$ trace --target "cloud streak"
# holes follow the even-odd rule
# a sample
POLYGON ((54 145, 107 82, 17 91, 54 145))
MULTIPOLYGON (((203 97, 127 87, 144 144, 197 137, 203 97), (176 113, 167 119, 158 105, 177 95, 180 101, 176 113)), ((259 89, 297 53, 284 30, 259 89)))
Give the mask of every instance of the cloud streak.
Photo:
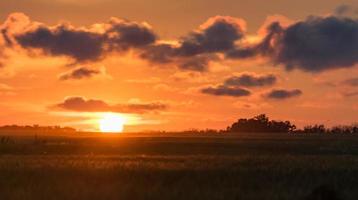
POLYGON ((96 75, 101 74, 101 72, 100 70, 85 68, 87 67, 82 67, 78 68, 69 72, 65 73, 61 75, 60 75, 59 79, 63 81, 68 80, 75 79, 73 80, 78 80, 88 78, 90 78, 96 75))
POLYGON ((300 96, 304 93, 301 90, 297 89, 291 90, 279 89, 275 89, 269 92, 265 95, 264 96, 269 99, 283 100, 300 96))
POLYGON ((277 83, 277 77, 271 74, 265 75, 246 74, 242 74, 238 76, 233 76, 224 81, 224 85, 228 86, 232 86, 251 87, 258 87, 271 86, 277 83))
POLYGON ((101 100, 92 99, 88 99, 81 97, 67 97, 64 101, 53 106, 50 107, 53 109, 58 109, 70 111, 81 112, 107 112, 128 113, 132 113, 141 114, 151 112, 162 111, 168 108, 168 105, 159 102, 143 103, 135 103, 119 104, 111 105, 101 100))
POLYGON ((217 96, 226 96, 237 97, 241 97, 250 96, 251 94, 252 93, 248 90, 243 88, 235 87, 229 87, 224 85, 220 85, 215 87, 212 86, 201 89, 201 92, 205 94, 217 96))
POLYGON ((223 83, 216 86, 212 86, 206 87, 202 89, 201 90, 202 93, 217 96, 223 96, 242 97, 249 96, 253 93, 251 91, 246 88, 264 87, 269 86, 275 85, 277 81, 277 77, 271 74, 261 75, 256 74, 242 73, 244 74, 232 76, 226 79, 223 83))

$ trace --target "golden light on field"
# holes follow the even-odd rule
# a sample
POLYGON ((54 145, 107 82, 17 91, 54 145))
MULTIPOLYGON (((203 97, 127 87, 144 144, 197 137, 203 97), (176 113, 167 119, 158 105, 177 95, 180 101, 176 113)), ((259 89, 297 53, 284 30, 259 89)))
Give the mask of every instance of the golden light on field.
POLYGON ((106 133, 118 133, 122 132, 124 128, 125 122, 126 121, 124 117, 120 115, 111 113, 107 113, 103 115, 103 116, 99 121, 99 128, 101 132, 106 133))

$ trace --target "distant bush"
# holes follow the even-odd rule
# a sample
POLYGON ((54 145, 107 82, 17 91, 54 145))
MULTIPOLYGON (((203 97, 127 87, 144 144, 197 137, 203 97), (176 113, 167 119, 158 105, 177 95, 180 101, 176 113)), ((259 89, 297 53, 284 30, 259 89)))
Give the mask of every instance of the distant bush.
POLYGON ((281 121, 269 120, 269 119, 265 114, 261 114, 252 118, 246 119, 240 119, 229 127, 227 128, 227 132, 250 132, 271 133, 285 133, 292 132, 296 130, 296 126, 290 123, 292 122, 288 121, 281 121))
POLYGON ((358 125, 352 125, 350 126, 338 126, 334 127, 328 131, 331 133, 340 134, 358 134, 358 125))
POLYGON ((319 133, 317 134, 327 133, 328 131, 325 127, 324 125, 308 125, 310 126, 305 126, 303 129, 303 133, 319 133))
POLYGON ((327 128, 323 125, 309 125, 311 126, 306 126, 302 129, 304 130, 298 130, 294 132, 296 133, 315 134, 358 134, 358 125, 344 126, 343 125, 339 126, 335 126, 331 128, 327 128))

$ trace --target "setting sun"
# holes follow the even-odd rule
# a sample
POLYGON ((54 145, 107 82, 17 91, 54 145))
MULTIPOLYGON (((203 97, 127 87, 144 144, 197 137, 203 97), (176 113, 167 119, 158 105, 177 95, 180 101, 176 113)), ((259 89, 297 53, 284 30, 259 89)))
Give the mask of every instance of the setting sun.
POLYGON ((106 114, 99 120, 99 128, 101 132, 108 133, 117 133, 122 132, 124 128, 125 120, 122 116, 110 113, 106 114))

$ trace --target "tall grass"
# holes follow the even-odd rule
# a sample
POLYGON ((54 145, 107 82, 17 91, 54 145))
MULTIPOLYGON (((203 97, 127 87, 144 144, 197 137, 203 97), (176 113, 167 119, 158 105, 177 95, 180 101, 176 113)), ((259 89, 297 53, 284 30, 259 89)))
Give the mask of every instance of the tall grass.
POLYGON ((14 143, 0 145, 0 199, 22 200, 27 199, 45 200, 82 199, 134 200, 138 199, 211 199, 215 200, 246 199, 317 199, 313 194, 327 191, 318 189, 327 187, 343 199, 357 199, 358 193, 356 189, 358 185, 358 139, 351 137, 310 137, 278 135, 269 138, 264 135, 247 135, 234 137, 101 137, 81 138, 75 137, 41 138, 42 143, 34 143, 32 138, 13 138, 14 143))

